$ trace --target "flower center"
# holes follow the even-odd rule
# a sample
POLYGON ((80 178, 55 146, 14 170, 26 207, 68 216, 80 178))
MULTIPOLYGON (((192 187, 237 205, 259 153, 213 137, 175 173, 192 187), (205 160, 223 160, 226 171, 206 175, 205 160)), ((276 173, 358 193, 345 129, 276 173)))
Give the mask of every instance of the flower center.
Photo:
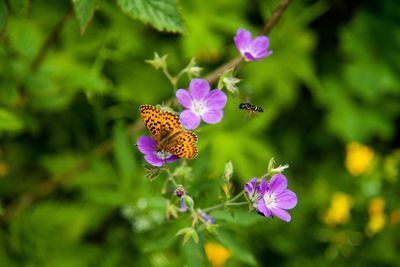
POLYGON ((156 154, 157 158, 164 160, 168 159, 172 154, 166 151, 162 150, 163 151, 157 151, 156 154))
POLYGON ((207 107, 205 101, 201 100, 193 100, 191 104, 191 110, 198 115, 203 115, 206 111, 207 113, 207 107))
POLYGON ((270 208, 274 207, 275 205, 275 200, 276 202, 274 194, 270 194, 266 193, 264 196, 264 201, 267 207, 270 208))

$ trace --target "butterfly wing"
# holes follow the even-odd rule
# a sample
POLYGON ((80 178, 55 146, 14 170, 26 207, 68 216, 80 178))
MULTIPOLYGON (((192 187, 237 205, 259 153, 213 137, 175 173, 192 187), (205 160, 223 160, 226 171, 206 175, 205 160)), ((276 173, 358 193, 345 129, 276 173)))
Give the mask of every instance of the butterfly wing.
POLYGON ((144 122, 146 127, 157 142, 161 139, 161 134, 162 114, 160 110, 153 106, 149 105, 141 105, 140 110, 141 116, 144 122))
POLYGON ((182 158, 191 159, 195 158, 196 157, 198 153, 197 146, 197 140, 198 140, 197 136, 193 132, 187 131, 182 129, 179 133, 176 138, 172 143, 171 141, 171 145, 166 146, 165 150, 172 154, 173 154, 182 158))
POLYGON ((161 121, 160 135, 161 143, 164 143, 164 141, 169 141, 165 139, 171 139, 174 134, 182 130, 182 126, 179 120, 178 116, 170 112, 162 112, 161 117, 161 121))

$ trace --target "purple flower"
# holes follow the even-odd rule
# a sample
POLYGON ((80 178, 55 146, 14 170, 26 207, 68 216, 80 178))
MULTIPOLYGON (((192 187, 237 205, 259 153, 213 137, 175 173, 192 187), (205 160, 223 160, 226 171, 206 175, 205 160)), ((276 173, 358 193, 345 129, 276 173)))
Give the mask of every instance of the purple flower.
POLYGON ((152 137, 146 136, 140 136, 138 139, 137 144, 136 144, 140 152, 144 154, 144 157, 147 162, 154 166, 159 167, 167 163, 176 162, 179 158, 179 157, 175 155, 173 155, 165 151, 158 151, 157 148, 157 143, 152 137))
POLYGON ((182 212, 186 212, 188 209, 188 207, 185 202, 183 198, 181 198, 180 202, 180 206, 179 211, 182 212))
POLYGON ((245 184, 244 189, 248 196, 248 198, 252 203, 253 201, 255 208, 257 204, 256 204, 260 198, 260 189, 258 185, 257 187, 257 182, 258 178, 256 177, 255 177, 245 184))
POLYGON ((227 101, 227 97, 223 91, 216 89, 210 91, 210 86, 206 79, 191 79, 189 91, 182 89, 177 90, 176 96, 180 104, 186 108, 180 115, 180 120, 183 126, 188 129, 194 129, 198 127, 201 119, 208 124, 214 124, 220 122, 223 116, 223 109, 227 101))
POLYGON ((269 38, 266 36, 258 36, 253 40, 250 32, 242 28, 239 28, 235 37, 233 38, 237 48, 246 61, 257 61, 262 59, 272 54, 272 50, 268 50, 269 44, 269 38))
POLYGON ((270 217, 273 215, 284 221, 289 222, 291 218, 290 214, 285 210, 290 209, 295 207, 297 203, 297 197, 295 193, 287 189, 287 179, 284 175, 280 174, 274 174, 269 183, 264 179, 262 179, 259 185, 261 197, 258 201, 257 206, 257 211, 262 215, 266 217, 270 217))
POLYGON ((198 210, 198 211, 205 223, 215 224, 216 222, 215 218, 209 215, 207 215, 207 214, 200 210, 198 210))

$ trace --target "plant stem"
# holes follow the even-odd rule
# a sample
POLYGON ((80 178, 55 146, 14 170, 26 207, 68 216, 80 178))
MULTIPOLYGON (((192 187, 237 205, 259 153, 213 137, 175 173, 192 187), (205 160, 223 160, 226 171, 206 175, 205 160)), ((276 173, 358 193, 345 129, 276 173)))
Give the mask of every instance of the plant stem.
POLYGON ((248 202, 236 202, 234 203, 227 203, 224 205, 229 206, 239 206, 248 205, 248 202))
POLYGON ((207 213, 213 210, 219 209, 225 206, 225 203, 222 203, 215 205, 207 208, 203 210, 206 214, 207 213))
POLYGON ((278 21, 280 17, 284 11, 288 6, 290 4, 290 0, 281 0, 280 4, 278 6, 268 21, 265 25, 261 34, 264 35, 268 34, 273 27, 278 21))
POLYGON ((174 88, 175 92, 177 89, 177 78, 172 76, 169 72, 165 66, 163 69, 162 68, 164 74, 170 82, 174 88))
POLYGON ((177 184, 174 178, 173 179, 173 175, 170 171, 169 168, 166 168, 166 171, 168 175, 168 180, 172 182, 173 183, 176 188, 177 186, 177 184))
POLYGON ((214 210, 222 208, 226 206, 236 206, 245 205, 242 203, 246 203, 247 205, 247 202, 233 202, 235 201, 241 197, 244 193, 245 192, 244 190, 237 195, 231 199, 223 203, 218 204, 207 208, 203 210, 206 213, 211 211, 214 210), (238 204, 240 205, 237 205, 238 204))
POLYGON ((234 197, 229 200, 228 202, 233 202, 240 198, 243 194, 244 196, 245 191, 244 190, 242 191, 234 197))

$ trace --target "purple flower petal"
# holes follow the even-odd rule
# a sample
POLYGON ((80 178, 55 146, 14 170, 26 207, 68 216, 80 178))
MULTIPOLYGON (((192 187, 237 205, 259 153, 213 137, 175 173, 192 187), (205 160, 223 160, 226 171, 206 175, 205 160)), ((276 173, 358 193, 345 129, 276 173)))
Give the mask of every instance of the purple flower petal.
POLYGON ((216 223, 216 219, 214 217, 210 216, 205 213, 202 213, 201 216, 203 220, 207 223, 214 224, 216 223))
POLYGON ((280 174, 276 174, 272 176, 272 177, 269 184, 270 190, 276 194, 278 194, 285 190, 287 187, 287 179, 284 175, 280 174))
POLYGON ((260 60, 266 57, 271 55, 272 53, 272 51, 268 50, 260 52, 255 55, 256 60, 260 60))
POLYGON ((190 96, 191 94, 192 99, 196 100, 200 100, 205 98, 209 92, 210 91, 210 87, 208 81, 204 79, 195 78, 197 79, 192 79, 189 86, 190 96))
POLYGON ((276 207, 283 209, 291 209, 295 207, 297 203, 297 197, 295 193, 290 190, 284 190, 284 191, 277 195, 276 196, 276 207))
POLYGON ((291 217, 289 213, 285 210, 280 208, 274 207, 275 208, 271 208, 271 210, 272 214, 280 219, 285 221, 288 222, 291 220, 291 217))
POLYGON ((235 44, 239 51, 244 49, 250 45, 252 40, 252 36, 250 31, 248 31, 242 28, 239 28, 235 37, 234 36, 234 40, 235 44))
POLYGON ((246 60, 251 61, 253 61, 257 59, 249 52, 244 52, 243 55, 244 56, 246 60))
POLYGON ((184 198, 181 198, 180 202, 180 206, 179 210, 180 212, 184 212, 188 210, 188 206, 186 204, 184 200, 184 198))
POLYGON ((154 166, 159 167, 165 164, 166 162, 167 161, 159 158, 154 154, 145 154, 144 159, 149 163, 154 166))
POLYGON ((192 99, 188 91, 187 91, 183 89, 180 89, 176 91, 176 97, 180 104, 186 108, 189 109, 191 107, 192 99))
POLYGON ((250 180, 250 181, 245 184, 244 189, 248 194, 248 195, 252 195, 253 194, 255 190, 257 185, 256 184, 258 178, 256 177, 255 177, 250 180))
POLYGON ((265 203, 263 198, 259 199, 259 200, 257 204, 257 212, 258 212, 266 217, 271 217, 272 214, 270 209, 268 209, 265 203))
POLYGON ((144 154, 155 154, 157 146, 157 143, 152 137, 148 136, 140 136, 137 141, 137 144, 136 144, 140 152, 144 154))
POLYGON ((251 45, 251 52, 252 50, 254 54, 257 54, 262 51, 266 51, 269 46, 269 38, 265 36, 257 36, 253 41, 251 45))
POLYGON ((226 95, 223 91, 216 89, 214 89, 208 94, 205 100, 206 100, 207 106, 209 110, 216 110, 223 109, 223 108, 226 104, 227 100, 227 96, 226 95))
POLYGON ((194 113, 190 110, 184 110, 180 115, 180 120, 182 124, 186 129, 190 129, 191 130, 197 128, 200 124, 200 116, 194 113))
POLYGON ((268 189, 268 184, 265 179, 266 178, 262 178, 260 183, 259 186, 260 190, 260 194, 261 198, 263 197, 265 193, 268 189))
POLYGON ((223 111, 221 110, 212 110, 204 113, 201 117, 204 121, 205 122, 209 124, 214 124, 220 122, 223 117, 223 111))
POLYGON ((170 156, 166 159, 165 160, 166 163, 171 163, 176 161, 180 159, 179 157, 175 155, 172 155, 170 156))

